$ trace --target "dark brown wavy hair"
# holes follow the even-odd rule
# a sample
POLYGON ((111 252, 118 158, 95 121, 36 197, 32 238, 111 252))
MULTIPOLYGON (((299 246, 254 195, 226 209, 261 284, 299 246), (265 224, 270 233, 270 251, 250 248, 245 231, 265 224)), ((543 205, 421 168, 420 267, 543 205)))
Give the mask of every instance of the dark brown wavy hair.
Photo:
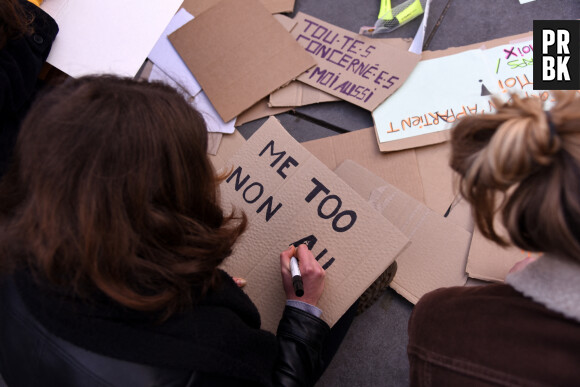
POLYGON ((512 242, 523 250, 555 253, 580 261, 580 95, 576 92, 565 92, 553 92, 556 102, 549 112, 545 112, 541 99, 533 97, 520 98, 516 95, 506 104, 496 100, 497 113, 466 117, 458 122, 452 131, 451 138, 452 153, 450 165, 460 176, 460 189, 463 196, 471 203, 476 224, 484 236, 504 246, 509 242, 498 232, 494 223, 495 215, 499 214, 512 242))
POLYGON ((23 10, 18 0, 2 0, 0 3, 0 49, 5 46, 9 40, 16 39, 25 35, 26 34, 31 32, 30 24, 33 20, 23 10))
POLYGON ((206 154, 207 132, 203 117, 169 86, 107 76, 71 79, 43 96, 35 103, 24 121, 18 138, 14 163, 0 185, 0 255, 5 268, 12 269, 23 264, 38 277, 85 296, 95 287, 123 306, 142 311, 161 311, 167 316, 199 300, 219 279, 217 268, 231 253, 233 244, 246 227, 246 216, 224 215, 219 204, 218 188, 221 178, 217 177, 206 154))

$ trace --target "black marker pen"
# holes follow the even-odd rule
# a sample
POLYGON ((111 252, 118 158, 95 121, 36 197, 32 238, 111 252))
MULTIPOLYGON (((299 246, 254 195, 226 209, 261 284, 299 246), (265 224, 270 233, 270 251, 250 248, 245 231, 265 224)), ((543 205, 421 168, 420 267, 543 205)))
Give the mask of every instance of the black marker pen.
POLYGON ((293 285, 296 297, 302 297, 304 293, 302 279, 298 264, 298 260, 293 256, 290 260, 290 267, 292 278, 293 285))

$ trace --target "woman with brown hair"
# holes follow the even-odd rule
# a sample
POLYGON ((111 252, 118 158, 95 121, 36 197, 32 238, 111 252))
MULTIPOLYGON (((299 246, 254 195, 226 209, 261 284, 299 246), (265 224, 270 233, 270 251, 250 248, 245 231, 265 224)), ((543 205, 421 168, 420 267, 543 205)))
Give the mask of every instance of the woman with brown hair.
POLYGON ((524 250, 544 253, 539 259, 518 264, 506 278, 506 283, 472 287, 440 289, 424 296, 414 308, 409 324, 409 355, 412 385, 523 385, 577 385, 580 380, 580 251, 580 98, 577 92, 555 92, 556 104, 548 111, 544 111, 540 99, 512 97, 512 101, 506 104, 496 101, 497 113, 463 118, 453 129, 451 139, 452 153, 450 165, 460 176, 460 190, 463 197, 471 204, 476 225, 484 236, 501 245, 513 244, 524 250), (498 219, 507 231, 509 240, 498 229, 498 219))
POLYGON ((1 0, 0 5, 0 179, 6 170, 14 145, 17 136, 18 128, 34 97, 38 86, 37 79, 58 32, 58 26, 52 18, 34 3, 24 0, 1 0))
POLYGON ((260 316, 252 302, 226 273, 218 269, 247 225, 245 215, 223 214, 218 197, 219 181, 206 155, 207 131, 203 118, 173 89, 165 85, 103 76, 69 80, 37 100, 23 123, 16 150, 14 163, 0 185, 0 260, 7 274, 1 284, 3 309, 10 311, 0 317, 0 370, 8 384, 27 386, 42 380, 44 386, 140 385, 144 383, 176 386, 219 385, 312 385, 322 373, 321 353, 330 329, 320 318, 316 306, 324 287, 324 271, 306 247, 290 248, 280 255, 282 278, 289 299, 294 299, 288 261, 293 254, 300 258, 305 294, 302 302, 288 302, 276 336, 260 329, 260 316), (154 368, 129 372, 125 363, 112 366, 108 358, 154 368))

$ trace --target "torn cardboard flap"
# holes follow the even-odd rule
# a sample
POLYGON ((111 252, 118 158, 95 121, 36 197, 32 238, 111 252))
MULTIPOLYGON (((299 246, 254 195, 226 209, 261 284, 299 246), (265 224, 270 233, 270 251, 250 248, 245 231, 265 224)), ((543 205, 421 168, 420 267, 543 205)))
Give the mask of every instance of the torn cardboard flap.
POLYGON ((225 208, 235 207, 244 211, 249 219, 248 229, 236 245, 233 254, 224 263, 223 267, 230 275, 245 278, 248 283, 244 289, 260 311, 264 329, 275 332, 285 304, 285 297, 280 279, 279 254, 292 243, 307 241, 314 255, 326 270, 325 291, 318 305, 323 311, 322 318, 332 326, 377 277, 385 270, 408 244, 408 239, 386 219, 378 213, 344 182, 292 138, 275 118, 270 118, 225 165, 233 171, 220 187, 225 208))
POLYGON ((471 238, 471 233, 440 215, 370 172, 353 161, 346 160, 334 172, 354 189, 378 211, 408 237, 412 243, 397 257, 398 270, 390 287, 414 304, 426 293, 442 287, 455 286, 463 286, 468 278, 465 271, 466 260, 471 238))
POLYGON ((341 28, 300 12, 293 18, 298 22, 291 32, 298 43, 317 60, 317 66, 301 75, 298 80, 359 106, 367 110, 372 111, 391 94, 403 84, 419 60, 420 56, 377 39, 372 39, 341 28))
POLYGON ((227 162, 246 142, 242 135, 237 131, 235 131, 231 134, 227 134, 222 136, 219 146, 215 154, 210 153, 209 158, 216 172, 225 168, 227 162))
POLYGON ((274 107, 295 107, 326 102, 340 101, 340 98, 339 98, 319 90, 306 84, 299 82, 291 82, 290 84, 270 94, 269 101, 269 106, 274 107))
POLYGON ((233 0, 222 0, 170 35, 169 39, 200 84, 215 108, 225 122, 229 121, 281 86, 286 84, 314 65, 315 61, 292 37, 258 0, 237 1, 233 0))

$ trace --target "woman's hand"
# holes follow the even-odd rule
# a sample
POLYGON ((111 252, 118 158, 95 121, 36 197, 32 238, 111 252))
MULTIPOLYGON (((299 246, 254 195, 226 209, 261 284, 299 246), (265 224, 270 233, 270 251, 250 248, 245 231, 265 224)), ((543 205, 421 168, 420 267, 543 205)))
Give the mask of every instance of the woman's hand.
POLYGON ((302 244, 296 248, 292 245, 280 254, 280 260, 282 280, 285 293, 288 300, 294 300, 301 301, 316 306, 324 290, 324 282, 325 272, 306 245, 302 244), (303 283, 304 293, 303 297, 296 297, 292 282, 292 276, 290 270, 290 260, 293 255, 298 259, 303 283))

